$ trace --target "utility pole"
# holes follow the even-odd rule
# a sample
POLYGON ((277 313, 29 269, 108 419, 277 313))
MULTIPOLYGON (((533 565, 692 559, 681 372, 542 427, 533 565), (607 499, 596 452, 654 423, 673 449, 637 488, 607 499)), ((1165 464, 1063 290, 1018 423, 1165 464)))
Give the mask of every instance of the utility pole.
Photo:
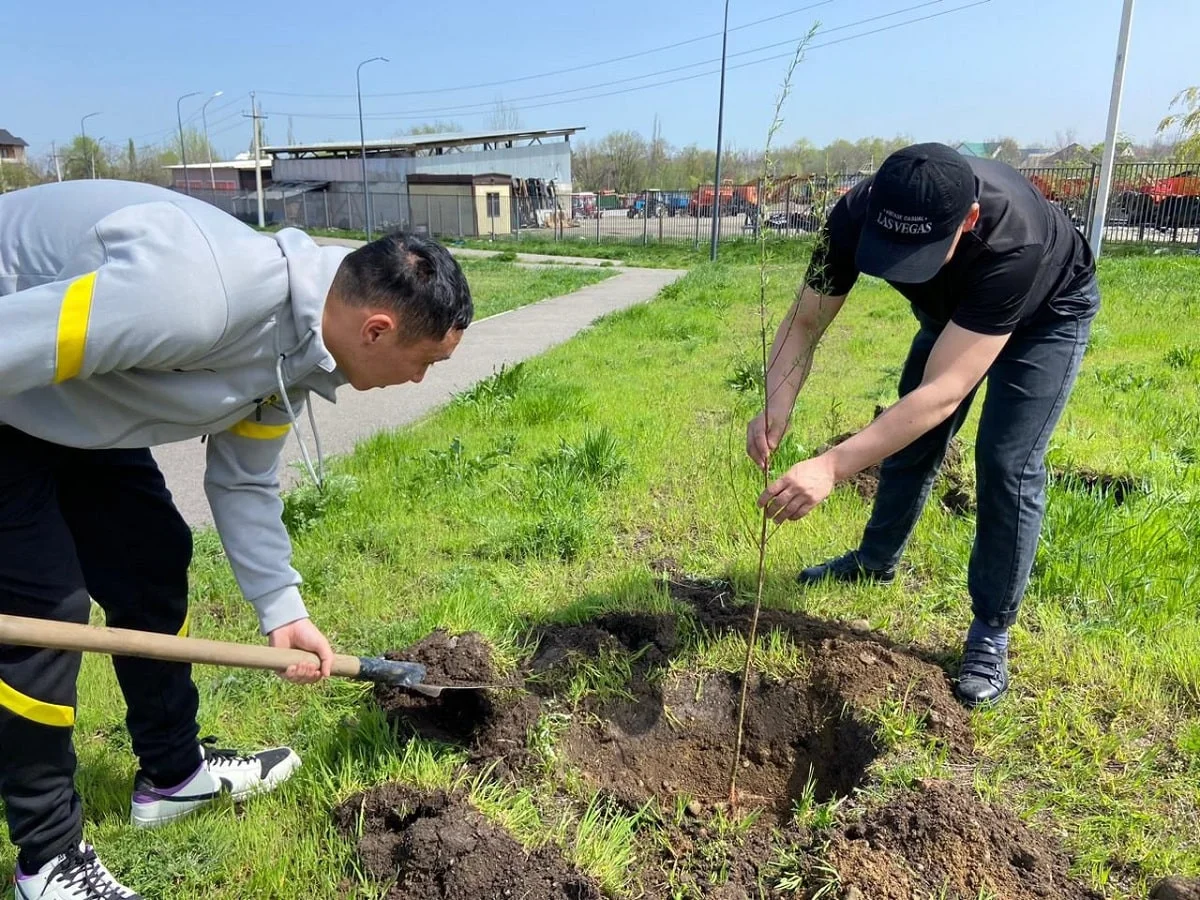
POLYGON ((91 150, 87 142, 85 123, 87 119, 100 114, 99 112, 93 112, 86 115, 81 118, 81 135, 83 139, 83 149, 88 153, 90 160, 90 170, 91 178, 95 180, 95 154, 91 150))
POLYGON ((1123 91, 1129 41, 1133 14, 1134 0, 1124 0, 1123 10, 1117 49, 1105 144, 1102 160, 1099 189, 1092 221, 1092 230, 1090 241, 1093 254, 1098 257, 1101 252, 1107 207, 1110 194, 1117 139, 1119 117, 1123 91))
POLYGON ((218 90, 203 104, 201 109, 203 126, 208 159, 208 166, 210 174, 210 188, 213 193, 210 202, 215 204, 216 200, 215 195, 215 177, 213 165, 211 144, 209 141, 206 117, 206 107, 210 102, 223 94, 223 90, 218 90))
POLYGON ((713 200, 711 210, 713 218, 712 222, 710 256, 711 261, 717 260, 718 232, 720 220, 720 189, 723 121, 723 111, 725 88, 726 59, 728 28, 729 0, 725 0, 719 101, 718 124, 716 147, 716 158, 713 200))
POLYGON ((361 92, 361 82, 360 73, 363 66, 374 61, 390 62, 387 58, 381 56, 365 60, 359 63, 356 69, 356 85, 360 134, 361 164, 366 238, 369 242, 372 237, 372 230, 365 153, 365 135, 363 123, 361 92))
POLYGON ((252 114, 246 117, 253 118, 254 138, 253 142, 254 150, 256 183, 257 203, 258 224, 260 228, 265 226, 264 207, 264 200, 262 182, 261 155, 261 127, 260 122, 267 117, 261 115, 256 105, 255 92, 251 91, 250 95, 252 102, 252 114))
POLYGON ((58 153, 57 155, 56 143, 52 140, 52 152, 55 168, 56 177, 58 182, 62 182, 62 175, 58 153))
POLYGON ((191 195, 190 184, 190 177, 187 165, 186 148, 186 144, 183 129, 180 107, 181 101, 192 96, 200 95, 202 92, 197 91, 183 95, 177 99, 177 120, 179 131, 181 155, 186 194, 191 195))

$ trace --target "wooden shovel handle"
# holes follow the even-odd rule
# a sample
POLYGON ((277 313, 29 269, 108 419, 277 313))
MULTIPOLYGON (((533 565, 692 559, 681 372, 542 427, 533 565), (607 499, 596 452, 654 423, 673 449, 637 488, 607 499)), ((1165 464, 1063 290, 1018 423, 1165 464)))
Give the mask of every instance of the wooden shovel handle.
MULTIPOLYGON (((71 651, 90 652, 181 662, 266 670, 281 672, 296 664, 320 664, 316 654, 301 650, 249 645, 131 630, 6 615, 0 615, 0 643, 71 651)), ((332 669, 332 675, 355 678, 360 674, 361 662, 357 656, 336 655, 332 669)))

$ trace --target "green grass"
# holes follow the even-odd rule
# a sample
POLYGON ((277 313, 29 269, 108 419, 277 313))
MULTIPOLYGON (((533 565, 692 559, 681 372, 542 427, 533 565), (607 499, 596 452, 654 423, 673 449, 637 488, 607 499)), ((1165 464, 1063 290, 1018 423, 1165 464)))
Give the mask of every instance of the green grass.
MULTIPOLYGON (((582 230, 569 230, 561 241, 523 231, 519 241, 515 235, 493 241, 486 238, 439 238, 446 246, 495 251, 504 254, 522 253, 600 259, 631 266, 658 268, 690 268, 709 262, 710 246, 707 235, 702 234, 698 247, 691 240, 652 241, 644 246, 639 239, 604 237, 597 243, 593 232, 590 236, 582 230)), ((718 255, 720 262, 732 265, 756 264, 759 252, 757 243, 751 237, 738 237, 721 240, 718 255)), ((783 237, 769 235, 768 240, 777 262, 804 263, 811 251, 812 239, 806 236, 783 237)), ((364 231, 313 228, 306 231, 312 235, 365 241, 364 231)))
MULTIPOLYGON (((749 527, 758 477, 741 449, 754 394, 737 389, 756 338, 757 271, 752 265, 701 266, 650 303, 607 317, 568 344, 492 378, 419 425, 376 436, 335 466, 338 486, 321 500, 289 497, 297 564, 312 615, 340 651, 368 655, 399 647, 438 627, 482 631, 512 660, 523 619, 579 619, 605 609, 663 610, 668 604, 647 563, 669 554, 686 570, 752 585, 757 555, 749 527)), ((1159 875, 1200 875, 1200 614, 1195 547, 1199 538, 1200 373, 1194 364, 1200 305, 1200 260, 1161 257, 1106 260, 1102 266, 1103 307, 1074 397, 1051 444, 1051 463, 1132 473, 1150 489, 1124 503, 1052 484, 1042 545, 1014 643, 1014 687, 1001 707, 973 715, 979 748, 973 777, 980 792, 1063 834, 1082 877, 1118 896, 1141 896, 1159 875)), ((120 696, 107 660, 88 656, 81 677, 77 742, 88 832, 111 867, 150 896, 292 898, 299 884, 313 898, 374 895, 355 868, 353 849, 330 826, 330 808, 361 789, 396 778, 427 785, 451 785, 463 754, 420 742, 399 747, 360 686, 338 681, 302 689, 265 674, 196 667, 203 731, 239 745, 292 743, 306 763, 286 789, 237 811, 224 806, 162 832, 140 833, 125 823, 132 770, 120 696)), ((813 515, 778 532, 770 546, 765 604, 827 617, 865 618, 895 639, 953 653, 970 615, 965 581, 974 523, 929 504, 910 546, 904 577, 886 588, 827 587, 797 595, 791 576, 798 568, 856 543, 870 508, 854 491, 839 488, 813 515)), ((799 459, 833 435, 869 422, 875 404, 893 402, 897 374, 914 327, 904 301, 880 283, 865 278, 826 339, 794 418, 788 456, 799 459)), ((541 795, 478 788, 478 803, 530 844, 548 838, 604 882, 617 886, 655 820, 618 812, 581 793, 567 811, 541 795)), ((196 635, 259 642, 251 609, 241 600, 214 535, 199 534, 191 588, 196 635)), ((874 713, 897 762, 877 775, 884 786, 947 773, 901 698, 874 713)), ((736 665, 736 641, 692 646, 694 667, 723 670, 736 665)), ((771 312, 782 314, 803 268, 793 263, 772 271, 771 312)), ((792 647, 768 633, 759 640, 781 676, 804 668, 792 647)), ((530 736, 549 777, 561 719, 544 719, 530 736)), ((579 692, 620 690, 604 672, 577 671, 579 692)), ((797 815, 823 825, 834 814, 802 800, 797 815)), ((794 859, 778 860, 781 879, 794 878, 794 859)), ((979 409, 962 432, 971 443, 979 409)))
POLYGON ((596 267, 575 267, 563 266, 541 267, 517 266, 510 261, 486 259, 460 259, 459 263, 470 284, 477 320, 545 299, 570 293, 588 285, 598 283, 615 274, 613 270, 596 267))
MULTIPOLYGON (((593 258, 618 262, 631 266, 677 268, 690 268, 709 262, 710 244, 704 236, 698 247, 688 240, 643 243, 620 238, 604 238, 598 243, 593 236, 569 230, 562 240, 556 241, 552 238, 523 234, 519 241, 514 238, 494 242, 484 239, 447 240, 450 245, 489 250, 513 250, 522 253, 593 258)), ((732 265, 756 264, 759 252, 757 242, 750 237, 721 240, 718 255, 719 262, 732 265)), ((789 237, 767 236, 777 262, 799 263, 806 260, 811 251, 812 240, 806 237, 789 237)))

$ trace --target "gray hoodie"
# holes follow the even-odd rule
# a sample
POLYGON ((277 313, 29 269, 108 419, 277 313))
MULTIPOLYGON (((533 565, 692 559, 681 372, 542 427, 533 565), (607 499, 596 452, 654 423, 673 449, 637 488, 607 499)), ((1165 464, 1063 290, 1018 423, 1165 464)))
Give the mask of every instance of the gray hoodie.
POLYGON ((51 442, 78 448, 144 447, 207 436, 205 487, 215 524, 241 589, 256 609, 263 634, 307 615, 298 589, 302 580, 291 564, 291 544, 281 519, 278 467, 284 441, 310 391, 332 402, 344 381, 322 341, 319 327, 326 294, 347 248, 319 246, 297 229, 263 235, 209 204, 160 187, 129 182, 97 180, 54 183, 0 195, 0 422, 51 442))

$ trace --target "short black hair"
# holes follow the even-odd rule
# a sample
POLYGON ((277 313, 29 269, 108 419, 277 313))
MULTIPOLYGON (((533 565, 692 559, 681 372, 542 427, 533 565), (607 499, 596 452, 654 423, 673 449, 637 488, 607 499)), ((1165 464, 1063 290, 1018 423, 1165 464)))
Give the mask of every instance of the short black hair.
POLYGON ((474 312, 470 288, 460 266, 446 248, 431 238, 405 231, 395 231, 366 244, 347 255, 341 264, 332 284, 332 291, 342 302, 359 307, 384 307, 400 314, 410 337, 440 339, 453 329, 466 329, 471 322, 474 312))

